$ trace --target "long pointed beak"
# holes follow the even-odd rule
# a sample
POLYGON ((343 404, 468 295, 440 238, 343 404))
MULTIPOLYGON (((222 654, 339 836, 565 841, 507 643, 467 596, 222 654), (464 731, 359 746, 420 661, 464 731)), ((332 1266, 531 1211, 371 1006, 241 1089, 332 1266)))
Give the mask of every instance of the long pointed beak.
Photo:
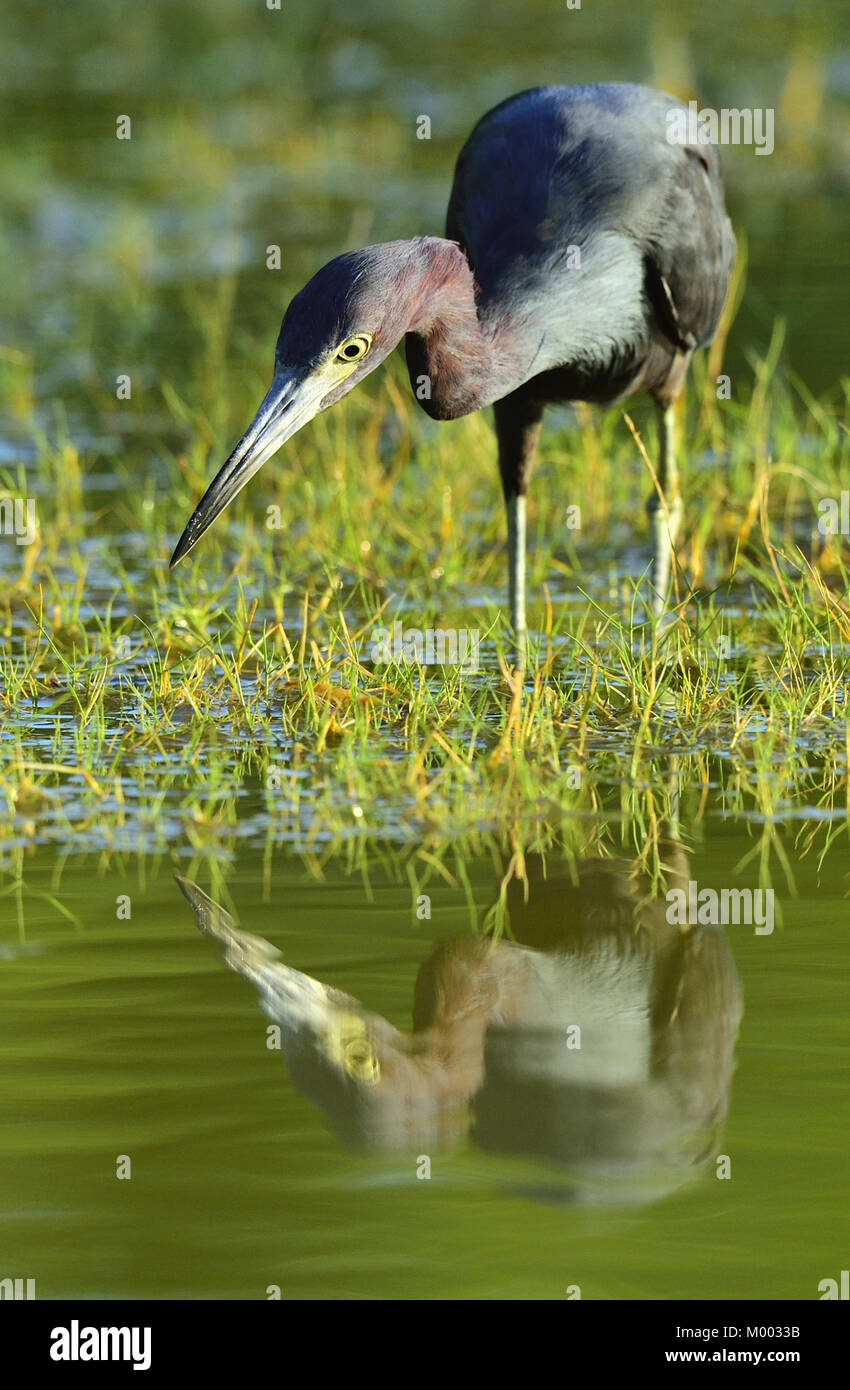
POLYGON ((175 880, 193 909, 198 929, 224 945, 226 965, 250 981, 259 990, 263 1010, 277 1022, 290 1029, 306 1026, 318 1032, 325 1027, 333 1011, 336 992, 328 989, 319 981, 285 964, 278 950, 264 939, 240 930, 228 912, 217 904, 192 881, 175 874, 175 880))
POLYGON ((194 546, 200 538, 248 481, 282 446, 292 435, 318 413, 323 398, 332 388, 326 380, 313 376, 300 376, 287 372, 279 372, 275 377, 251 424, 206 491, 187 524, 170 560, 170 566, 174 567, 194 546))

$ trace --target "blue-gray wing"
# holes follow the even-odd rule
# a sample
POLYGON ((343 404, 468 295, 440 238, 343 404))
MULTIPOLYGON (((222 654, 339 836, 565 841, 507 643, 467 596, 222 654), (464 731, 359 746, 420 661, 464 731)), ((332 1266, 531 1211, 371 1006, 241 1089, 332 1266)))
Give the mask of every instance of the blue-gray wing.
POLYGON ((540 312, 550 321, 560 302, 566 321, 594 314, 593 296, 600 307, 642 298, 644 309, 676 347, 688 349, 711 341, 723 308, 736 245, 725 207, 717 153, 713 147, 671 142, 672 112, 683 112, 680 102, 652 89, 626 83, 605 85, 539 88, 514 96, 481 118, 459 156, 447 217, 446 235, 463 246, 473 267, 484 306, 538 297, 540 312), (570 276, 578 248, 579 258, 595 260, 600 268, 592 277, 570 276))

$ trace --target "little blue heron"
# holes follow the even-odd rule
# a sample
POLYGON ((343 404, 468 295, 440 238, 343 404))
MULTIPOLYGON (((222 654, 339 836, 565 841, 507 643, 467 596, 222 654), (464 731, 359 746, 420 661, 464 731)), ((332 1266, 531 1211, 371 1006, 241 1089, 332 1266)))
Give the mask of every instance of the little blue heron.
POLYGON ((559 400, 611 404, 641 389, 652 395, 660 414, 659 482, 648 502, 654 532, 653 605, 657 614, 664 608, 681 511, 672 411, 694 350, 712 340, 725 300, 736 244, 725 208, 716 149, 670 141, 674 115, 685 108, 660 91, 628 83, 533 89, 511 97, 481 118, 458 157, 444 237, 426 236, 378 244, 341 255, 320 269, 287 308, 277 343, 273 382, 252 422, 194 511, 173 553, 172 566, 185 555, 254 473, 305 423, 343 397, 404 339, 408 370, 417 400, 432 419, 453 419, 493 404, 508 528, 510 613, 515 636, 525 635, 526 497, 545 405, 559 400))

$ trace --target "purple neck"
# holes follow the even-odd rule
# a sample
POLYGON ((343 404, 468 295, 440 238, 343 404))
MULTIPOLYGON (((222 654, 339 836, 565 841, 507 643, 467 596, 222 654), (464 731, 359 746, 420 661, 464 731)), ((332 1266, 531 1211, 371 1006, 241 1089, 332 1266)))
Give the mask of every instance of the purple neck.
POLYGON ((405 345, 408 369, 414 394, 425 412, 436 419, 456 418, 487 406, 522 384, 533 350, 503 317, 483 308, 470 264, 457 244, 440 238, 424 238, 416 243, 416 267, 420 273, 413 295, 405 345))

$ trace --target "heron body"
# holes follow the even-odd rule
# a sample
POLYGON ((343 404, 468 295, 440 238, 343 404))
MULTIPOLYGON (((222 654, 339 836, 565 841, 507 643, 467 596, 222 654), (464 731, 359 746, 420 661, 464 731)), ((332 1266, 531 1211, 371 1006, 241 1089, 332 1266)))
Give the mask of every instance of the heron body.
POLYGON ((671 413, 694 350, 712 339, 723 307, 735 251, 714 147, 670 142, 670 117, 682 104, 653 89, 627 84, 538 88, 512 97, 481 118, 458 157, 445 234, 379 244, 340 256, 321 269, 289 305, 278 338, 273 383, 251 425, 200 501, 175 550, 172 565, 182 558, 250 477, 308 420, 346 394, 403 340, 414 396, 431 417, 448 421, 493 404, 501 479, 508 514, 510 615, 518 637, 525 632, 525 501, 546 403, 578 400, 607 405, 641 389, 650 392, 663 416, 658 474, 661 492, 649 500, 655 526, 654 607, 663 607, 681 509, 671 413))

